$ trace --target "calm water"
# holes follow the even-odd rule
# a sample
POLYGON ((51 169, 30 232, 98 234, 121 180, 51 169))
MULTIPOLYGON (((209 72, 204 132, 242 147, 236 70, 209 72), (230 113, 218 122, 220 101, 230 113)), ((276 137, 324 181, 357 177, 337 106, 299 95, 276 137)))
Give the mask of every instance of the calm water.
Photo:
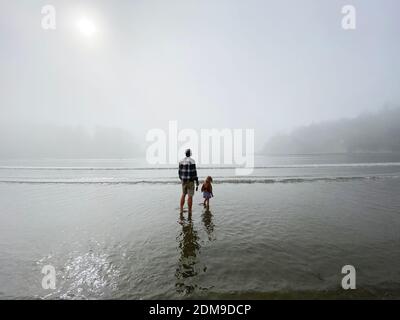
POLYGON ((212 175, 215 181, 213 198, 209 212, 200 206, 201 194, 196 193, 192 218, 180 217, 178 207, 180 192, 176 168, 149 168, 142 160, 17 160, 0 162, 0 298, 88 299, 219 298, 400 298, 400 155, 395 155, 309 156, 257 157, 255 173, 249 177, 235 177, 232 168, 202 168, 198 170, 201 177, 212 175), (354 265, 357 271, 357 290, 349 292, 341 289, 342 267, 348 264, 354 265), (41 285, 43 275, 41 271, 46 264, 56 268, 56 290, 44 290, 41 285))

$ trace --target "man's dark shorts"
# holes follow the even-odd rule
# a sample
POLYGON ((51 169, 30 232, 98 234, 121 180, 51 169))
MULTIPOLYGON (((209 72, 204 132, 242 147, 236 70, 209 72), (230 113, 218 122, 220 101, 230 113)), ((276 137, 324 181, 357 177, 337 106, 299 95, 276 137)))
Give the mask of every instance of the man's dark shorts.
POLYGON ((194 186, 194 181, 187 181, 182 183, 182 192, 184 195, 188 194, 189 196, 193 196, 194 194, 195 187, 194 186))

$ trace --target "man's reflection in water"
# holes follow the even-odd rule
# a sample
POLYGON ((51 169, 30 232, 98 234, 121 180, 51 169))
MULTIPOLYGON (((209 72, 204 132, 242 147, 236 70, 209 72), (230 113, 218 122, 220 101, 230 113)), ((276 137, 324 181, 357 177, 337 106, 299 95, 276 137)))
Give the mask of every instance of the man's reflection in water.
MULTIPOLYGON (((182 213, 180 216, 180 222, 182 229, 177 237, 178 247, 180 255, 175 275, 176 279, 176 289, 178 293, 185 294, 189 294, 193 293, 195 289, 205 290, 205 288, 201 288, 196 282, 197 276, 202 272, 206 272, 206 266, 201 266, 199 262, 200 248, 200 239, 197 229, 195 231, 191 213, 186 220, 182 213)), ((202 221, 205 227, 209 241, 214 240, 214 234, 213 236, 214 226, 212 219, 212 213, 206 208, 202 215, 202 221)))
POLYGON ((204 209, 202 216, 202 220, 206 230, 208 236, 208 240, 211 241, 215 240, 214 235, 214 224, 212 220, 213 215, 212 215, 211 211, 207 208, 204 209))
POLYGON ((196 267, 198 260, 197 256, 199 253, 200 248, 199 241, 199 237, 197 232, 194 228, 191 213, 186 220, 181 212, 180 219, 182 229, 177 237, 178 245, 179 243, 180 257, 178 263, 178 267, 175 274, 176 280, 176 289, 178 293, 191 294, 197 286, 194 282, 194 277, 198 275, 198 266, 196 267))

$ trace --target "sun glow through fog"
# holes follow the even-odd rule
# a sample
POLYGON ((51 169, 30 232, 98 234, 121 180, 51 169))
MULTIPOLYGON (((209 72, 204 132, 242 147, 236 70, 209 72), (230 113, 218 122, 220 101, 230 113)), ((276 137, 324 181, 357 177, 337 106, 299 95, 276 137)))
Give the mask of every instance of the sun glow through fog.
POLYGON ((88 37, 92 37, 97 31, 96 27, 93 21, 87 18, 81 18, 77 23, 77 27, 79 31, 83 36, 88 37))

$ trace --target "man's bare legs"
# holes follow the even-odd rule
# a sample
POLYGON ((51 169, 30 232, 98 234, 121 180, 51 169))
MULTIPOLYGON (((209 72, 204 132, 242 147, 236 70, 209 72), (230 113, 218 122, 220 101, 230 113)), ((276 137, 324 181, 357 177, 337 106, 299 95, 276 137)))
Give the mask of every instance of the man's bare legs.
POLYGON ((183 208, 185 203, 185 196, 187 195, 183 194, 182 194, 180 202, 180 209, 181 213, 183 212, 183 208))
POLYGON ((188 210, 190 214, 192 211, 192 207, 193 197, 189 195, 188 196, 188 210))
MULTIPOLYGON (((188 196, 188 210, 190 214, 192 212, 192 208, 193 196, 189 195, 188 196)), ((187 195, 183 194, 182 194, 180 202, 180 211, 183 212, 183 208, 185 203, 185 196, 187 195)))

